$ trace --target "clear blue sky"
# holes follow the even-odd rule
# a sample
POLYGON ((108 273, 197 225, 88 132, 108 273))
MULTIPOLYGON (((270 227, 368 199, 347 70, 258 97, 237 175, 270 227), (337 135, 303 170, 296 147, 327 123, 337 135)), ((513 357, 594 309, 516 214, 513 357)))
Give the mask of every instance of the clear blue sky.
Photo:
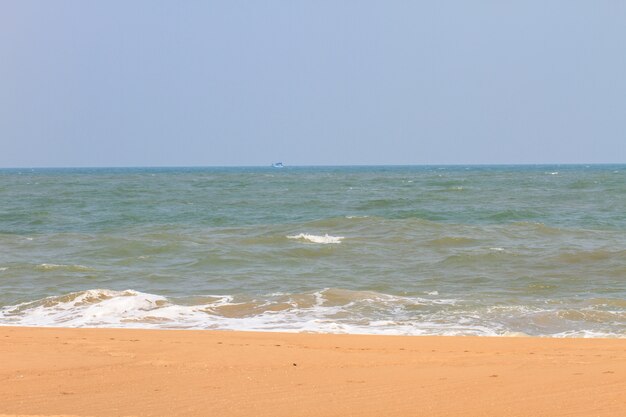
POLYGON ((487 1, 168 1, 54 1, 4 0, 0 2, 0 167, 29 166, 130 166, 265 165, 280 160, 290 165, 502 163, 585 163, 626 162, 626 2, 621 0, 487 1))

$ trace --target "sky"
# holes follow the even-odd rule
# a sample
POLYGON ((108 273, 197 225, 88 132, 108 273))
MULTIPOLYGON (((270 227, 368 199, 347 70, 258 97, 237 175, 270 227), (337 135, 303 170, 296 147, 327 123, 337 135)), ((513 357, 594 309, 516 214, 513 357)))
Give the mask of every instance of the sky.
POLYGON ((268 165, 279 160, 288 165, 626 163, 626 4, 623 0, 417 1, 295 1, 252 1, 0 0, 0 167, 145 166, 209 166, 268 165))

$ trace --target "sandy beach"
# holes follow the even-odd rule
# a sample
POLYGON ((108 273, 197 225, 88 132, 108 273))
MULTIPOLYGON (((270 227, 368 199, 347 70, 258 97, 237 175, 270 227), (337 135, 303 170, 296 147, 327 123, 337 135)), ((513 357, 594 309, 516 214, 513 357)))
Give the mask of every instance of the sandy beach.
POLYGON ((436 416, 597 416, 615 417, 626 414, 626 339, 582 339, 378 336, 234 332, 107 329, 70 329, 1 327, 0 332, 0 415, 5 416, 436 416))

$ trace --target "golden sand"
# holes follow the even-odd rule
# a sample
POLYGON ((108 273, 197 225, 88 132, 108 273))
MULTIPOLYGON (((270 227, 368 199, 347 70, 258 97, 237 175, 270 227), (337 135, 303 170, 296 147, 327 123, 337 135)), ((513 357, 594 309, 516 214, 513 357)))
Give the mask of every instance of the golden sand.
POLYGON ((64 329, 0 327, 0 416, 290 416, 474 416, 515 417, 598 416, 615 417, 626 416, 626 339, 578 339, 372 336, 236 332, 103 329, 64 329))

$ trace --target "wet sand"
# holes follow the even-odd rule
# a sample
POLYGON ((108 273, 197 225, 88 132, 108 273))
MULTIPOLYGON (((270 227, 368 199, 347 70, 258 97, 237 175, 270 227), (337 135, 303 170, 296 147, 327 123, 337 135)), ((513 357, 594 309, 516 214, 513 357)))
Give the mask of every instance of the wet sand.
POLYGON ((105 329, 63 329, 0 327, 0 416, 306 416, 529 416, 599 416, 614 417, 626 415, 626 339, 579 339, 370 336, 236 332, 105 329))

